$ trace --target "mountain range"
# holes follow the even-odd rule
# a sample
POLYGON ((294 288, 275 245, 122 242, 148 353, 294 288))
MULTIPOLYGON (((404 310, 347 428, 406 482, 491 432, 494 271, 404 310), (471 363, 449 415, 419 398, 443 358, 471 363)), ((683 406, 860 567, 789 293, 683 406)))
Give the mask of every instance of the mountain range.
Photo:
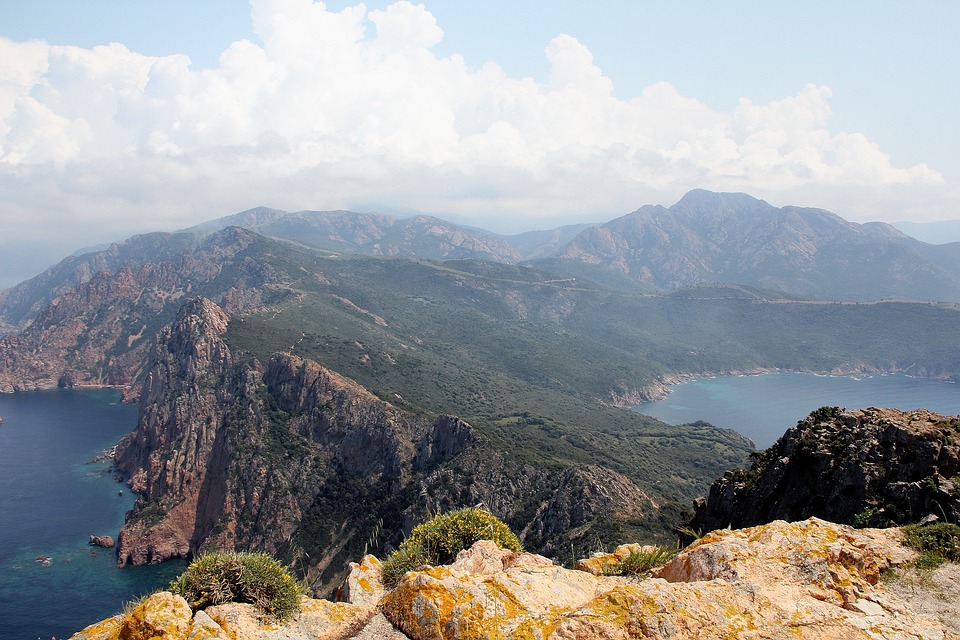
POLYGON ((823 209, 792 207, 777 208, 745 194, 721 194, 695 189, 669 208, 653 204, 601 225, 578 225, 505 237, 426 216, 405 218, 340 211, 289 213, 262 207, 192 228, 193 232, 207 232, 233 225, 333 252, 440 259, 468 258, 532 266, 565 275, 591 278, 602 284, 632 285, 635 290, 662 291, 714 281, 766 288, 818 299, 854 300, 907 299, 960 302, 960 243, 933 245, 921 242, 884 223, 855 224, 823 209))
POLYGON ((117 462, 140 497, 121 538, 120 560, 135 563, 193 554, 211 546, 270 549, 289 561, 310 557, 308 573, 328 586, 342 571, 339 561, 369 545, 383 550, 429 512, 482 500, 523 532, 525 545, 541 551, 645 537, 662 540, 684 517, 683 512, 723 470, 745 463, 752 444, 734 433, 705 424, 667 425, 623 408, 665 393, 665 384, 689 376, 785 369, 824 372, 901 372, 953 381, 960 377, 960 245, 926 245, 882 224, 855 225, 823 210, 773 207, 750 196, 693 191, 672 207, 645 207, 609 223, 505 237, 423 216, 408 218, 346 212, 287 212, 258 208, 176 233, 152 233, 66 259, 45 273, 0 293, 0 391, 93 385, 120 386, 141 405, 137 429, 119 450, 117 462), (336 506, 346 494, 357 513, 336 506), (638 509, 616 508, 623 496, 638 509))

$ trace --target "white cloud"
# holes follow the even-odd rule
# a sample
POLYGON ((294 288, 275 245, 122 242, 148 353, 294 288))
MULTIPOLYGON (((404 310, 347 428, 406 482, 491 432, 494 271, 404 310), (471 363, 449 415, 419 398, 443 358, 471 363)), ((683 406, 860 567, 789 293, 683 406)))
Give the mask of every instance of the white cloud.
POLYGON ((5 200, 0 226, 25 237, 39 229, 114 234, 181 226, 260 204, 290 209, 347 207, 362 201, 474 216, 475 223, 500 228, 545 227, 584 217, 610 217, 650 202, 670 203, 691 187, 745 191, 771 200, 805 193, 805 203, 828 207, 848 201, 838 195, 852 188, 876 211, 888 210, 932 189, 948 193, 941 174, 923 164, 897 168, 879 146, 857 133, 830 131, 830 88, 808 84, 795 95, 761 105, 744 98, 732 112, 720 112, 660 81, 630 100, 619 99, 587 47, 569 35, 558 35, 544 47, 550 70, 548 82, 510 77, 494 62, 470 69, 460 56, 440 57, 432 50, 444 33, 424 6, 400 1, 379 12, 359 5, 335 13, 310 0, 252 0, 252 20, 263 45, 239 40, 224 51, 214 69, 194 70, 187 56, 149 57, 117 44, 87 49, 0 40, 0 196, 5 200), (889 199, 889 185, 897 185, 898 198, 889 199))

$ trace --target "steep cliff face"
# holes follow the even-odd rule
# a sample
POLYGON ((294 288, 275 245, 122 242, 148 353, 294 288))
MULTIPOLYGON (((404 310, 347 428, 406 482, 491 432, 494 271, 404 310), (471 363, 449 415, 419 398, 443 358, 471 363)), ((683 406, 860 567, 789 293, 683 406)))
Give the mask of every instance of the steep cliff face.
POLYGON ((379 549, 399 543, 404 532, 433 513, 482 501, 528 535, 537 548, 552 548, 569 539, 571 526, 583 537, 596 522, 625 521, 656 510, 658 506, 627 478, 603 468, 539 470, 491 447, 464 420, 446 415, 431 420, 403 411, 373 395, 358 384, 311 361, 286 354, 275 355, 265 366, 231 352, 223 339, 229 319, 217 305, 200 297, 183 304, 174 323, 159 334, 143 381, 138 428, 118 448, 117 463, 140 498, 118 538, 118 562, 140 564, 190 556, 205 548, 263 550, 292 561, 321 589, 341 579, 348 560, 366 548, 379 549))
MULTIPOLYGON (((227 328, 227 315, 210 301, 200 298, 185 302, 173 324, 159 335, 142 388, 139 428, 119 448, 117 462, 141 497, 133 516, 121 532, 118 545, 119 563, 148 563, 193 554, 204 546, 254 548, 280 553, 290 544, 325 486, 346 483, 363 494, 363 483, 393 483, 402 486, 411 472, 418 447, 432 450, 431 433, 443 431, 445 422, 431 426, 400 413, 350 381, 308 362, 289 356, 275 356, 264 369, 257 361, 236 362, 222 338, 227 328)), ((353 505, 343 504, 340 511, 349 511, 353 505)), ((424 452, 425 460, 437 457, 424 452)))
POLYGON ((739 527, 756 525, 779 519, 794 520, 814 516, 838 522, 877 526, 915 522, 930 514, 954 523, 960 518, 960 419, 922 410, 910 412, 873 408, 848 411, 826 407, 813 412, 763 453, 755 455, 751 470, 731 470, 712 485, 706 499, 698 504, 692 527, 703 532, 728 526, 739 527))

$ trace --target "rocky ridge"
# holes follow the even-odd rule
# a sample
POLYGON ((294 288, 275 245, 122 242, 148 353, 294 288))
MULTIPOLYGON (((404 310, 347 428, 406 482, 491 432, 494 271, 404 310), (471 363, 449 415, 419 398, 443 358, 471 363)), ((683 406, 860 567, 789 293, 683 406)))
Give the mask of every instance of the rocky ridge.
POLYGON ((38 277, 8 291, 0 312, 19 332, 0 337, 0 392, 79 386, 127 386, 136 382, 157 332, 172 319, 185 298, 205 292, 232 313, 268 308, 296 295, 286 287, 287 279, 250 256, 262 239, 252 232, 230 227, 200 240, 185 235, 155 234, 136 237, 108 249, 67 260, 38 277))
POLYGON ((541 470, 489 445, 467 422, 452 416, 425 417, 406 412, 374 396, 358 384, 315 363, 289 354, 275 354, 266 365, 231 351, 223 339, 229 321, 222 309, 203 297, 185 301, 175 321, 157 336, 142 386, 138 428, 118 446, 115 461, 139 499, 117 540, 118 563, 146 564, 214 549, 263 550, 295 564, 321 592, 343 578, 348 558, 368 545, 373 549, 399 543, 405 532, 434 513, 483 502, 498 516, 523 528, 526 544, 539 551, 570 547, 571 536, 587 536, 596 523, 614 523, 656 512, 659 505, 627 477, 600 467, 541 470))
MULTIPOLYGON (((346 588, 347 602, 304 599, 301 615, 282 625, 258 617, 251 604, 225 604, 192 613, 185 600, 164 591, 149 597, 128 612, 87 627, 73 636, 74 640, 225 638, 240 640, 260 638, 364 640, 374 638, 425 640, 494 638, 586 640, 644 638, 687 640, 712 638, 909 639, 957 639, 957 619, 917 614, 884 575, 910 562, 916 553, 901 544, 899 529, 855 529, 813 518, 793 523, 778 521, 755 528, 716 531, 695 542, 646 580, 607 576, 561 568, 542 556, 506 551, 485 540, 460 553, 453 564, 410 571, 389 591, 379 581, 379 562, 372 555, 353 565, 346 588)), ((956 598, 956 594, 930 593, 930 600, 956 598)))
POLYGON ((923 409, 909 412, 885 408, 871 408, 847 411, 837 407, 824 407, 811 413, 764 452, 754 454, 751 468, 731 470, 713 483, 705 500, 698 502, 691 528, 706 531, 729 526, 736 527, 752 526, 779 519, 794 520, 813 516, 860 526, 888 526, 915 522, 927 516, 953 523, 960 520, 960 417, 944 416, 923 409))
MULTIPOLYGON (((292 213, 260 207, 206 223, 189 230, 200 233, 228 226, 240 226, 271 237, 287 239, 297 243, 330 251, 379 256, 404 256, 431 259, 477 259, 516 264, 522 257, 506 238, 479 229, 462 226, 431 216, 423 215, 401 218, 385 214, 344 211, 302 211, 292 213)), ((547 238, 535 243, 534 248, 549 242, 547 238)))

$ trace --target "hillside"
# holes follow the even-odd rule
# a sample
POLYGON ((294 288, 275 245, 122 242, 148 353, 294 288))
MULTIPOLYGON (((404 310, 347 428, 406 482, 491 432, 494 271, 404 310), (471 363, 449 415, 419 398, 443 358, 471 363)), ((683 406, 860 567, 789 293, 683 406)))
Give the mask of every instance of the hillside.
POLYGON ((10 324, 26 324, 23 330, 0 339, 0 391, 92 384, 129 384, 138 377, 152 335, 174 316, 183 296, 202 294, 245 320, 234 333, 238 346, 264 357, 294 345, 303 356, 318 358, 375 388, 417 395, 415 402, 442 411, 490 412, 492 392, 505 398, 536 396, 519 390, 526 386, 593 401, 625 406, 660 393, 663 383, 678 376, 779 369, 832 372, 897 371, 951 380, 960 369, 960 344, 955 306, 910 303, 826 304, 754 288, 707 284, 657 296, 607 290, 590 282, 524 266, 469 260, 443 262, 386 257, 334 256, 231 226, 202 238, 185 234, 140 236, 104 251, 68 259, 42 277, 10 290, 5 308, 10 324), (450 377, 458 382, 437 386, 450 377))
POLYGON ((589 280, 626 291, 663 291, 715 281, 766 288, 817 299, 856 301, 903 299, 960 302, 960 244, 933 245, 918 241, 883 223, 854 224, 826 210, 790 206, 778 208, 743 193, 715 193, 694 189, 671 207, 649 205, 602 225, 578 225, 504 236, 422 215, 404 218, 372 213, 302 211, 294 213, 258 208, 213 221, 187 231, 204 232, 237 225, 267 235, 338 253, 435 259, 479 259, 512 264, 524 262, 555 273, 589 280))
MULTIPOLYGON (((303 211, 291 213, 261 207, 209 222, 185 231, 200 234, 233 226, 239 226, 269 237, 287 240, 310 247, 333 252, 377 256, 397 256, 430 259, 446 259, 467 258, 509 263, 517 263, 522 256, 506 239, 490 232, 461 226, 431 216, 421 215, 405 218, 399 218, 384 214, 343 211, 303 211)), ((551 242, 551 237, 531 241, 529 236, 525 235, 525 246, 531 251, 551 242)))
POLYGON ((119 563, 141 564, 194 555, 203 549, 256 549, 276 554, 308 576, 320 591, 341 581, 347 560, 367 547, 374 550, 397 545, 411 526, 431 514, 481 502, 515 526, 528 548, 555 554, 573 549, 585 550, 597 539, 617 541, 636 536, 662 538, 677 519, 680 503, 691 498, 708 475, 745 456, 748 443, 731 433, 700 425, 672 427, 626 411, 601 430, 591 425, 530 423, 523 431, 547 433, 559 446, 546 448, 507 446, 486 428, 476 428, 458 417, 406 409, 380 399, 356 383, 309 360, 283 352, 261 362, 227 346, 228 318, 219 307, 200 297, 185 301, 174 323, 158 334, 144 378, 137 429, 117 447, 116 463, 139 498, 117 541, 119 563), (621 451, 598 443, 615 438, 621 451))

